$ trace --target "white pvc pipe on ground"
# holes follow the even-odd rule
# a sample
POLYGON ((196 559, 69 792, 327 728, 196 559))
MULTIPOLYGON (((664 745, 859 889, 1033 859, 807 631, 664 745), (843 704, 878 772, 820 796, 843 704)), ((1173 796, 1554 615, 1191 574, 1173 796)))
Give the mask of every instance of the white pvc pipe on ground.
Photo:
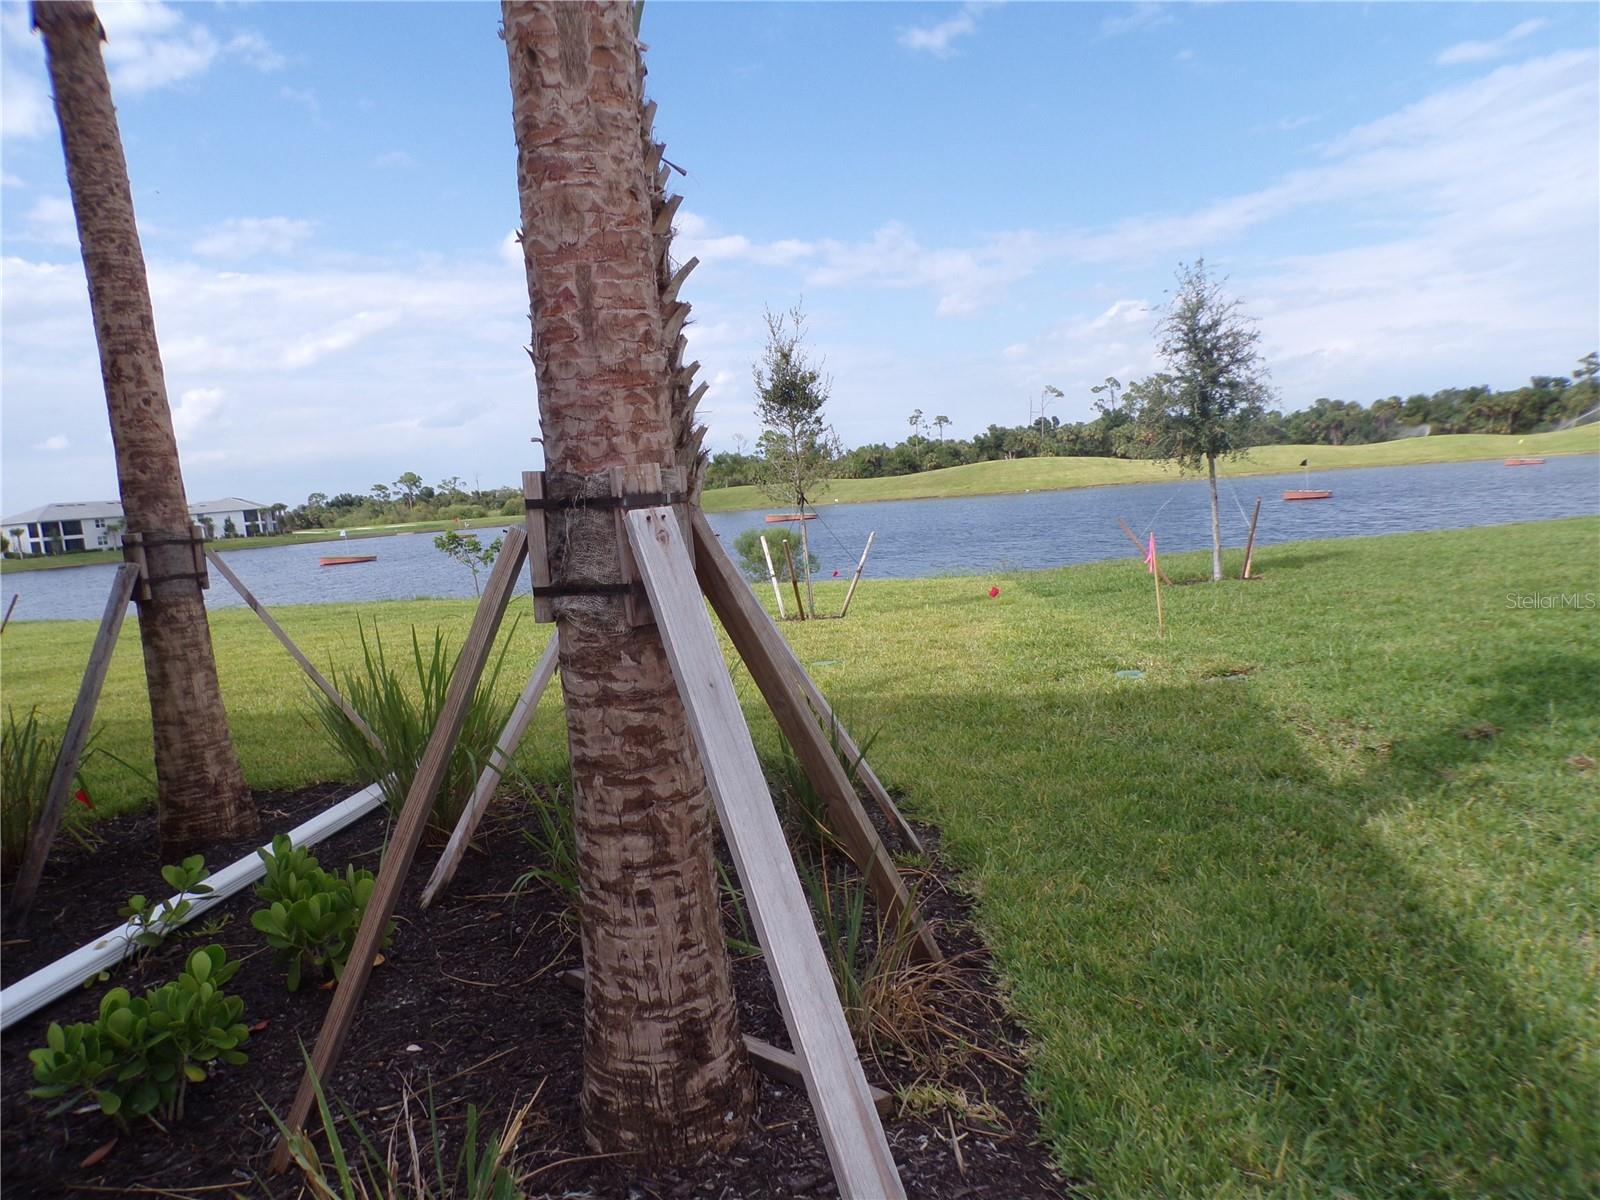
MULTIPOLYGON (((0 991, 0 1031, 52 1001, 81 986, 86 979, 124 959, 135 944, 132 938, 137 931, 126 923, 0 991)), ((340 831, 383 804, 381 788, 374 784, 323 811, 289 831, 289 838, 295 846, 312 845, 340 831)), ((241 859, 204 880, 214 890, 204 895, 188 896, 191 906, 183 921, 193 919, 265 875, 265 864, 254 850, 241 859)), ((158 924, 162 915, 186 897, 183 893, 162 903, 152 917, 152 924, 158 924)))

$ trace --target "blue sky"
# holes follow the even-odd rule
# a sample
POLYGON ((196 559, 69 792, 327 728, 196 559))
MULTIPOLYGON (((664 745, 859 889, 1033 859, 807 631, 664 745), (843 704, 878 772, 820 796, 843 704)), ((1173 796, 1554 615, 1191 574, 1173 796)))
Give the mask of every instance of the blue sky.
MULTIPOLYGON (((811 347, 833 379, 830 415, 847 444, 901 437, 912 409, 951 416, 953 435, 1024 420, 1046 384, 1066 393, 1050 410, 1068 420, 1088 415, 1092 383, 1154 370, 1152 325, 1177 263, 1204 255, 1257 320, 1282 406, 1298 408, 1323 395, 1359 401, 1474 382, 1513 387, 1531 373, 1564 373, 1600 340, 1600 11, 1592 4, 700 4, 650 0, 643 31, 666 156, 684 168, 677 254, 703 260, 686 287, 715 449, 756 434, 750 371, 761 345, 763 307, 805 302, 811 347)), ((404 471, 506 484, 539 461, 525 281, 510 236, 518 214, 505 61, 496 4, 116 4, 100 5, 190 496, 300 502, 309 491, 363 491, 404 471)), ((0 2, 0 251, 0 508, 116 495, 97 361, 41 51, 22 3, 0 2)))

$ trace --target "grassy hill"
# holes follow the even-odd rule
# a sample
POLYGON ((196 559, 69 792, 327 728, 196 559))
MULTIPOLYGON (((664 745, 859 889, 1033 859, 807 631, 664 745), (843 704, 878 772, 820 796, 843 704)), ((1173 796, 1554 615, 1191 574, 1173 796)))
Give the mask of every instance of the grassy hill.
MULTIPOLYGON (((1092 457, 1067 457, 986 462, 890 478, 834 481, 823 495, 824 501, 840 503, 985 495, 1175 480, 1180 472, 1160 462, 1092 457)), ((1402 465, 1501 458, 1513 455, 1600 453, 1600 423, 1557 432, 1526 435, 1448 435, 1355 446, 1291 445, 1258 448, 1225 465, 1226 474, 1235 477, 1295 470, 1302 459, 1309 458, 1315 470, 1402 465)), ((702 501, 707 512, 770 507, 771 501, 753 486, 707 490, 702 501)))

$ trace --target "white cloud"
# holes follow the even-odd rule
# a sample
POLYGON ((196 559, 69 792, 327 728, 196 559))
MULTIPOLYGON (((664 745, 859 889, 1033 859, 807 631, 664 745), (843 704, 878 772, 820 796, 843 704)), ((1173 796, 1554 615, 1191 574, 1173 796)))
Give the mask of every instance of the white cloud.
POLYGON ((1486 61, 1501 57, 1510 52, 1514 44, 1547 27, 1549 22, 1542 18, 1533 18, 1520 23, 1499 38, 1491 41, 1468 41, 1455 44, 1442 51, 1435 60, 1438 65, 1459 65, 1486 61))
MULTIPOLYGON (((676 217, 673 255, 680 261, 686 261, 691 257, 698 257, 703 263, 740 261, 762 266, 786 266, 807 258, 816 253, 816 245, 791 238, 767 243, 759 243, 739 234, 713 234, 710 222, 694 213, 681 210, 676 217)), ((517 261, 522 261, 519 251, 517 261)))
POLYGON ((381 168, 409 168, 416 165, 414 157, 402 150, 392 150, 379 154, 374 159, 374 165, 381 168))
POLYGON ((315 119, 320 119, 321 111, 320 102, 314 90, 297 88, 289 86, 282 86, 278 92, 281 98, 303 108, 315 119))
POLYGON ((71 202, 67 198, 58 196, 41 196, 31 207, 24 216, 25 237, 32 242, 57 246, 78 246, 78 238, 74 212, 71 202))
POLYGON ((898 44, 910 50, 928 53, 938 58, 948 58, 955 52, 953 43, 959 38, 973 34, 977 27, 975 5, 965 5, 958 15, 930 26, 901 28, 897 38, 898 44))
POLYGON ((499 244, 498 251, 499 257, 509 265, 517 267, 520 272, 525 272, 525 258, 520 238, 520 231, 513 227, 499 244))
POLYGON ((224 53, 238 58, 253 68, 264 73, 268 73, 283 69, 287 64, 287 59, 272 47, 262 34, 254 31, 246 31, 233 36, 223 48, 224 53))
POLYGON ((28 138, 41 136, 54 127, 53 107, 44 80, 44 66, 42 50, 31 30, 27 6, 19 3, 0 4, 0 137, 28 138))
POLYGON ((177 403, 171 410, 173 425, 178 439, 190 438, 219 411, 225 398, 225 392, 218 388, 190 388, 181 393, 177 403))
POLYGON ((26 186, 25 181, 15 175, 5 172, 0 172, 0 187, 9 188, 20 188, 26 186))
POLYGON ((1128 11, 1121 15, 1103 18, 1100 24, 1100 31, 1103 36, 1116 36, 1148 30, 1173 23, 1176 19, 1162 3, 1134 3, 1128 11))
MULTIPOLYGON (((259 32, 242 31, 223 43, 209 26, 188 19, 194 10, 152 0, 119 0, 96 7, 107 37, 102 49, 113 88, 117 96, 131 96, 188 81, 207 72, 220 58, 231 58, 262 72, 281 69, 286 61, 259 32)), ((55 128, 41 44, 30 30, 26 4, 6 3, 0 6, 0 40, 3 44, 3 61, 0 65, 0 136, 24 138, 43 136, 55 128)))
POLYGON ((192 252, 205 257, 227 259, 242 259, 265 255, 286 255, 312 236, 315 227, 312 221, 280 217, 263 218, 233 218, 212 227, 192 244, 192 252))
POLYGON ((313 336, 301 339, 288 347, 281 356, 281 363, 285 368, 298 369, 310 366, 328 356, 347 350, 369 337, 393 326, 400 320, 402 313, 395 308, 373 311, 363 311, 335 324, 331 329, 313 336))
POLYGON ((1173 57, 1173 61, 1181 63, 1194 61, 1197 55, 1195 50, 1191 48, 1184 48, 1175 53, 1173 57))
POLYGON ((1276 129, 1283 132, 1291 132, 1315 123, 1321 118, 1317 115, 1301 115, 1297 116, 1287 116, 1279 119, 1276 123, 1276 129))
POLYGON ((60 452, 66 450, 70 444, 69 440, 65 435, 53 435, 34 445, 33 449, 50 452, 60 452))

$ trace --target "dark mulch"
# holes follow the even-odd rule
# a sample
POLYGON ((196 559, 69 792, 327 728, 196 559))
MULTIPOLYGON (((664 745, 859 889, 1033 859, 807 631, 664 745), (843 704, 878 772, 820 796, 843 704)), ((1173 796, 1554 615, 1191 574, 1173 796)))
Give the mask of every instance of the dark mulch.
MULTIPOLYGON (((560 897, 538 887, 507 895, 526 865, 517 801, 500 804, 489 838, 497 854, 470 853, 449 892, 426 914, 415 901, 438 850, 425 847, 399 906, 395 943, 373 977, 330 1089, 377 1141, 386 1142, 407 1087, 430 1092, 446 1139, 453 1148, 470 1102, 495 1129, 521 1101, 537 1097, 517 1151, 529 1195, 634 1200, 725 1200, 838 1195, 805 1094, 762 1079, 756 1118, 736 1152, 689 1168, 648 1172, 593 1155, 582 1139, 577 1101, 581 1078, 581 997, 558 977, 580 961, 574 924, 560 897)), ((254 895, 248 890, 195 922, 211 928, 198 936, 182 936, 114 972, 114 980, 136 992, 169 980, 202 937, 249 961, 227 989, 246 1001, 249 1065, 223 1069, 189 1091, 187 1115, 165 1131, 143 1122, 124 1132, 98 1112, 51 1117, 25 1091, 33 1083, 26 1051, 42 1043, 46 1023, 90 1019, 100 989, 74 993, 12 1027, 0 1043, 0 1163, 6 1198, 144 1193, 236 1184, 239 1195, 284 1197, 302 1194, 298 1179, 264 1176, 276 1133, 266 1108, 285 1112, 301 1075, 301 1045, 314 1042, 331 994, 308 986, 292 995, 249 922, 254 895), (89 1168, 80 1164, 113 1138, 116 1144, 89 1168)), ((865 1062, 869 1081, 891 1092, 923 1083, 922 1097, 963 1095, 966 1104, 892 1115, 886 1131, 909 1196, 950 1200, 1029 1200, 1073 1191, 1053 1170, 1024 1090, 1022 1035, 1006 1012, 963 900, 936 870, 923 881, 923 902, 956 965, 936 992, 939 1021, 958 1036, 915 1064, 882 1054, 865 1062)), ((137 815, 101 825, 103 848, 91 855, 66 847, 48 869, 28 929, 5 932, 0 974, 8 984, 119 923, 115 910, 132 891, 163 894, 153 818, 137 815)), ((745 1032, 788 1046, 762 961, 738 961, 736 981, 745 1032)), ((267 831, 287 829, 349 792, 345 785, 320 785, 294 794, 258 796, 267 831)), ((352 862, 375 869, 385 822, 374 816, 323 843, 315 852, 329 868, 352 862)), ((209 848, 206 862, 217 870, 264 839, 209 848)))

